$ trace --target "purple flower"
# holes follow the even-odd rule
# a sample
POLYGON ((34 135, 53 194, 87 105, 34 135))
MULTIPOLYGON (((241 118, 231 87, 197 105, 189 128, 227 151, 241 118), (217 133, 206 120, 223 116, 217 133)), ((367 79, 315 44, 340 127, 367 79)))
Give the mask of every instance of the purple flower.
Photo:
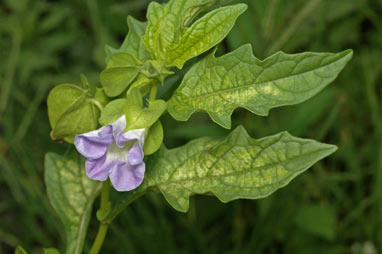
POLYGON ((113 123, 96 130, 87 133, 76 135, 74 144, 79 153, 83 155, 86 159, 85 166, 86 172, 89 178, 100 181, 105 181, 109 177, 114 188, 118 191, 128 191, 137 188, 142 182, 144 177, 145 169, 143 148, 146 129, 137 129, 124 132, 127 123, 124 115, 113 123))

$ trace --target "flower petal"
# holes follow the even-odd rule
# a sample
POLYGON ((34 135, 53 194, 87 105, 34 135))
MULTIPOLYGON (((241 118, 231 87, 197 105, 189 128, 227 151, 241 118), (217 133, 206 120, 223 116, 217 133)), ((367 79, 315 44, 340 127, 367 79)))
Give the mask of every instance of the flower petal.
POLYGON ((118 147, 123 148, 125 142, 137 140, 140 144, 143 147, 146 130, 147 129, 136 129, 125 132, 124 131, 126 128, 126 119, 125 115, 122 115, 121 117, 117 119, 113 124, 112 122, 113 129, 113 133, 115 141, 118 147))
POLYGON ((136 143, 130 150, 128 153, 128 163, 131 165, 136 165, 140 164, 143 160, 144 156, 143 150, 140 144, 138 143, 136 143))
POLYGON ((119 147, 123 147, 123 143, 130 141, 138 141, 139 145, 143 148, 145 136, 146 130, 147 129, 135 129, 126 132, 119 136, 118 139, 116 137, 116 143, 119 147))
POLYGON ((116 121, 112 123, 114 139, 115 139, 118 146, 121 147, 122 147, 122 144, 119 144, 118 141, 123 135, 123 133, 126 128, 126 119, 125 115, 122 115, 121 117, 116 120, 116 121))
POLYGON ((106 155, 104 155, 104 156, 98 159, 92 160, 86 160, 85 165, 86 173, 89 178, 94 180, 103 181, 107 180, 110 170, 114 165, 112 163, 106 164, 105 165, 106 155))
POLYGON ((140 164, 136 165, 130 165, 127 163, 118 163, 120 164, 114 166, 111 171, 109 176, 112 184, 114 188, 118 191, 129 191, 134 189, 138 187, 142 182, 144 177, 145 168, 145 164, 146 163, 142 162, 140 164))
POLYGON ((96 180, 105 181, 114 168, 121 164, 127 163, 128 157, 128 149, 118 148, 114 143, 112 146, 108 146, 105 155, 98 159, 94 160, 87 160, 85 164, 86 171, 89 178, 96 180))
POLYGON ((76 135, 74 144, 79 153, 88 159, 94 160, 100 158, 105 155, 107 150, 107 146, 113 144, 113 129, 111 125, 109 125, 93 131, 84 134, 76 135))

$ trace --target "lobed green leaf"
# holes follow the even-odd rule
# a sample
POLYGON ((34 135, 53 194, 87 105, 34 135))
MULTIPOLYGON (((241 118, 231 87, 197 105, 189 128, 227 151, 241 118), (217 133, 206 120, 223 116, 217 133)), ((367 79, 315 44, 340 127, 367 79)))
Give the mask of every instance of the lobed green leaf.
POLYGON ((256 140, 249 137, 244 128, 239 126, 224 140, 205 138, 195 140, 182 147, 170 150, 162 149, 148 165, 147 185, 157 186, 170 204, 177 210, 185 212, 189 206, 189 195, 211 193, 224 203, 238 198, 255 199, 266 197, 278 189, 286 185, 295 177, 310 167, 319 160, 334 152, 337 148, 332 145, 320 143, 313 140, 297 138, 292 136, 286 132, 256 140))
POLYGON ((251 45, 245 45, 230 53, 215 59, 214 52, 196 64, 187 72, 181 84, 168 102, 168 111, 176 120, 185 121, 196 111, 206 111, 215 122, 226 128, 230 128, 231 124, 230 117, 235 108, 241 107, 259 115, 267 115, 270 109, 276 107, 296 104, 304 101, 315 95, 335 79, 352 56, 352 51, 348 50, 338 53, 315 53, 287 54, 280 52, 262 61, 253 56, 251 45))
POLYGON ((183 26, 187 26, 205 5, 211 1, 205 0, 172 0, 165 4, 160 4, 156 2, 151 2, 148 7, 147 11, 147 15, 148 24, 144 35, 142 38, 153 59, 158 59, 165 60, 166 49, 169 48, 177 33, 181 30, 183 26))
POLYGON ((186 29, 181 38, 173 44, 170 51, 168 52, 166 62, 171 63, 171 66, 175 66, 180 69, 181 69, 186 61, 205 52, 222 41, 233 27, 237 18, 246 10, 247 6, 244 4, 239 4, 234 6, 228 6, 220 8, 210 12, 195 22, 190 28, 186 29))
POLYGON ((74 151, 65 156, 63 156, 53 153, 47 153, 45 157, 45 181, 47 188, 47 193, 51 204, 59 216, 64 226, 66 234, 66 254, 78 254, 82 253, 83 246, 88 224, 91 216, 92 204, 99 191, 101 186, 99 182, 91 180, 87 177, 84 167, 84 158, 74 151))
MULTIPOLYGON (((264 198, 287 184, 298 175, 306 170, 318 161, 336 151, 336 146, 317 142, 313 140, 294 137, 286 132, 259 139, 252 139, 240 125, 226 139, 212 138, 202 138, 194 140, 183 146, 169 150, 164 147, 146 160, 147 168, 144 181, 140 187, 124 196, 121 204, 116 207, 121 207, 149 189, 158 188, 172 207, 179 211, 186 212, 189 206, 189 197, 194 194, 213 194, 224 203, 238 198, 255 199, 264 198)), ((116 210, 111 213, 111 217, 116 216, 116 210)))
POLYGON ((210 0, 173 0, 163 6, 153 1, 149 6, 147 13, 148 23, 145 34, 142 38, 153 59, 165 61, 167 67, 175 66, 181 69, 186 61, 206 51, 222 41, 232 28, 238 16, 244 12, 247 7, 245 4, 240 4, 219 8, 208 13, 196 21, 189 27, 187 27, 200 12, 201 10, 214 1, 210 0))

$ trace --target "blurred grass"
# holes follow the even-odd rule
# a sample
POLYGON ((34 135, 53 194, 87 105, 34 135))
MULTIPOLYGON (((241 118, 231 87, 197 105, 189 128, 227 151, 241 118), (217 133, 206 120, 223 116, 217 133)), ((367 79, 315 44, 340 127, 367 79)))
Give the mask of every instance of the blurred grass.
MULTIPOLYGON (((138 200, 114 222, 101 253, 294 253, 309 254, 382 253, 382 77, 382 26, 380 1, 352 0, 247 0, 248 9, 219 48, 220 54, 232 50, 245 43, 252 43, 256 56, 262 59, 279 50, 290 53, 306 51, 339 51, 349 48, 355 49, 354 57, 335 82, 314 98, 300 105, 271 110, 269 118, 256 116, 244 110, 236 110, 233 116, 233 125, 243 124, 252 136, 257 138, 286 130, 295 135, 335 144, 339 147, 338 152, 318 164, 269 198, 254 201, 243 200, 222 204, 214 198, 199 196, 192 198, 190 211, 185 215, 171 209, 159 194, 150 194, 138 200)), ((43 156, 48 151, 63 153, 68 145, 55 143, 49 139, 50 128, 47 117, 45 100, 50 88, 59 83, 78 83, 81 72, 88 75, 91 82, 98 82, 98 73, 104 66, 104 44, 119 45, 127 31, 125 19, 128 13, 144 21, 145 9, 149 1, 75 0, 50 1, 46 0, 5 0, 0 2, 0 140, 0 254, 11 253, 16 245, 21 244, 32 253, 41 253, 41 247, 64 247, 64 235, 61 223, 48 202, 43 181, 43 156)), ((215 124, 204 114, 197 114, 188 122, 177 122, 167 115, 161 117, 165 127, 165 144, 173 148, 199 136, 223 136, 228 132, 215 124)), ((97 228, 94 217, 85 248, 89 249, 97 228)), ((181 80, 181 75, 169 79, 166 84, 174 89, 181 80)))

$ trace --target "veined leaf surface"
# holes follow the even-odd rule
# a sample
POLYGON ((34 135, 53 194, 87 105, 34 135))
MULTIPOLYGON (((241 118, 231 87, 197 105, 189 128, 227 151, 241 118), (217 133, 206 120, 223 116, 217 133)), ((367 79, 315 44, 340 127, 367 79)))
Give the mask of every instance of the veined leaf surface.
POLYGON ((87 177, 84 167, 85 163, 83 157, 73 151, 70 155, 63 156, 53 153, 47 153, 45 157, 45 181, 47 188, 47 193, 51 204, 59 216, 64 226, 66 234, 66 254, 81 254, 83 246, 88 224, 91 216, 92 204, 101 186, 99 182, 91 180, 87 177))
POLYGON ((148 159, 146 163, 147 168, 144 182, 139 188, 126 195, 124 202, 128 202, 138 194, 154 187, 158 188, 170 204, 177 210, 184 212, 188 210, 190 195, 211 193, 224 203, 238 198, 255 199, 266 197, 278 189, 286 185, 293 179, 321 159, 331 154, 337 149, 334 145, 324 144, 313 140, 294 137, 286 132, 256 140, 251 138, 246 132, 243 127, 239 126, 226 139, 206 138, 196 139, 181 147, 169 150, 163 148, 148 159))
POLYGON ((153 59, 162 60, 166 63, 166 66, 175 66, 181 69, 184 63, 189 59, 201 54, 221 42, 232 28, 238 16, 244 12, 247 7, 245 4, 240 4, 229 6, 219 8, 208 13, 196 21, 189 27, 187 26, 205 6, 215 1, 209 0, 173 0, 163 6, 153 1, 149 6, 147 14, 148 23, 145 34, 142 38, 153 59))
POLYGON ((90 95, 88 90, 84 90, 77 86, 70 84, 62 84, 53 88, 49 94, 47 101, 49 119, 53 132, 54 137, 58 138, 62 138, 73 144, 75 135, 91 131, 97 128, 97 120, 99 116, 99 110, 92 101, 92 96, 90 95))
POLYGON ((216 58, 213 53, 193 66, 185 76, 181 84, 168 102, 168 111, 176 120, 185 121, 196 111, 206 111, 215 122, 226 128, 230 128, 231 124, 230 117, 235 108, 241 107, 259 115, 267 115, 270 109, 276 107, 296 104, 304 101, 315 95, 335 79, 352 56, 352 51, 348 50, 338 53, 315 53, 287 54, 280 52, 262 61, 253 56, 251 45, 245 45, 230 53, 216 58))
POLYGON ((100 77, 100 81, 105 91, 106 95, 113 97, 120 95, 134 80, 138 74, 141 67, 139 61, 132 55, 126 52, 116 53, 112 55, 108 63, 106 68, 101 72, 100 77))

